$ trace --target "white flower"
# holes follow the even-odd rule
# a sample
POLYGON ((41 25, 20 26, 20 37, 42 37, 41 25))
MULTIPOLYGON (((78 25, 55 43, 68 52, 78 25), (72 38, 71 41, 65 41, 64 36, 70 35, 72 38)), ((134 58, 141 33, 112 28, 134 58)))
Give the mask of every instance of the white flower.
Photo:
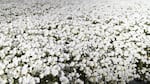
POLYGON ((24 65, 22 68, 21 74, 22 73, 23 74, 27 74, 28 70, 28 65, 24 65))
POLYGON ((2 69, 0 69, 0 75, 3 75, 4 74, 4 70, 2 69))
POLYGON ((82 55, 75 55, 77 56, 73 59, 77 60, 80 60, 81 56, 82 55))
MULTIPOLYGON (((99 0, 95 0, 92 2, 89 0, 81 4, 79 0, 73 1, 67 3, 67 6, 64 6, 64 0, 60 0, 57 5, 55 1, 38 0, 38 2, 33 0, 28 4, 28 0, 24 0, 23 2, 18 2, 20 5, 16 4, 16 0, 14 0, 13 3, 1 3, 0 11, 2 11, 0 14, 0 84, 8 83, 12 83, 14 77, 19 79, 19 83, 24 84, 31 84, 40 83, 40 79, 37 77, 33 77, 33 75, 28 75, 35 71, 41 78, 47 75, 51 74, 54 76, 58 76, 62 84, 69 83, 73 81, 83 84, 84 82, 80 79, 79 74, 82 75, 77 69, 78 68, 87 75, 89 81, 101 81, 103 76, 106 80, 123 81, 122 83, 124 83, 130 79, 133 79, 139 76, 138 72, 136 75, 137 59, 138 59, 145 63, 147 67, 150 62, 147 60, 150 59, 147 55, 145 48, 149 46, 150 42, 149 35, 146 35, 145 32, 149 33, 150 29, 149 26, 149 22, 146 10, 150 7, 149 6, 146 0, 143 2, 136 1, 136 3, 140 3, 140 8, 136 9, 137 4, 134 4, 135 0, 129 1, 130 0, 115 2, 113 1, 101 3, 99 0), (71 71, 65 71, 63 68, 67 66, 71 67, 71 71), (73 19, 67 19, 64 17, 65 15, 73 17, 73 19), (62 50, 64 49, 70 50, 67 54, 62 50), (21 56, 16 56, 16 54, 22 52, 23 52, 21 56), (13 10, 11 16, 8 11, 13 10), (92 21, 98 21, 98 23, 91 24, 94 22, 92 21), (87 56, 81 55, 84 53, 88 54, 87 56), (46 56, 45 51, 49 51, 46 56), (122 77, 118 80, 118 75, 122 77), (124 5, 124 3, 128 3, 128 5, 124 5), (101 6, 106 5, 105 8, 101 6), (35 7, 38 5, 39 7, 35 7), (68 41, 68 43, 64 42, 68 41), (5 17, 10 16, 7 18, 5 17)), ((149 73, 148 75, 149 68, 144 68, 140 71, 146 74, 146 78, 150 77, 149 73)))
POLYGON ((98 80, 98 78, 94 76, 95 77, 91 77, 88 79, 92 82, 97 82, 98 80))
POLYGON ((84 84, 84 82, 82 80, 78 79, 74 82, 77 84, 84 84))
POLYGON ((5 68, 5 64, 4 64, 0 62, 0 69, 4 69, 5 68))
POLYGON ((6 84, 7 83, 7 79, 4 79, 0 78, 0 84, 6 84))
POLYGON ((129 52, 128 51, 124 51, 124 56, 129 56, 129 52))
POLYGON ((37 77, 34 77, 35 83, 39 83, 40 81, 41 80, 37 77))
POLYGON ((69 81, 67 77, 63 76, 61 76, 60 79, 61 83, 64 84, 69 84, 69 81))
POLYGON ((53 68, 51 71, 52 75, 54 76, 58 75, 58 70, 57 70, 53 68))
POLYGON ((16 67, 18 64, 18 59, 15 57, 14 56, 13 62, 16 67))
POLYGON ((35 78, 28 74, 27 75, 19 78, 19 83, 24 84, 35 84, 39 82, 39 78, 35 78))

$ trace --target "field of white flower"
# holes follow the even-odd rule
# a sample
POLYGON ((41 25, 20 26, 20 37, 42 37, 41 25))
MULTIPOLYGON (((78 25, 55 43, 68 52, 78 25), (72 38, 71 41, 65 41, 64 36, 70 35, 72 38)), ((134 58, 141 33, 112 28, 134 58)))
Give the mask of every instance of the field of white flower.
POLYGON ((0 0, 0 84, 126 84, 132 80, 145 81, 145 83, 150 80, 150 0, 0 0))

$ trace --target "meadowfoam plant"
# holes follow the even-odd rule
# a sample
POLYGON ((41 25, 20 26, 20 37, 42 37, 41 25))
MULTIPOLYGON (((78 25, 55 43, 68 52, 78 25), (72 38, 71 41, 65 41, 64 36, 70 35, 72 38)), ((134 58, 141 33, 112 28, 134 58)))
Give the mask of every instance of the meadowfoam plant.
POLYGON ((95 83, 102 84, 125 84, 132 80, 137 79, 145 81, 150 81, 150 36, 149 5, 146 0, 144 2, 132 0, 133 1, 125 0, 117 0, 113 1, 97 0, 92 1, 90 0, 84 0, 86 1, 78 0, 75 1, 71 0, 67 1, 63 0, 58 0, 54 1, 50 0, 32 0, 29 4, 29 0, 25 0, 17 1, 19 0, 10 1, 12 0, 7 0, 8 2, 1 0, 0 3, 0 70, 0 84, 61 84, 75 84, 91 84, 95 83))

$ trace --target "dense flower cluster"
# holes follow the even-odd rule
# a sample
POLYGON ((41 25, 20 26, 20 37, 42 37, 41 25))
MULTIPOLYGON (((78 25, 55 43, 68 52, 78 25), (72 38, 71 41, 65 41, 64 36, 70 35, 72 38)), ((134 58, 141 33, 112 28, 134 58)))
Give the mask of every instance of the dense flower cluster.
POLYGON ((20 0, 13 1, 9 0, 3 1, 0 2, 0 66, 0 84, 10 83, 11 84, 35 84, 39 83, 44 84, 56 84, 60 83, 64 84, 75 83, 75 84, 98 83, 102 84, 105 83, 112 83, 116 84, 118 82, 124 84, 136 78, 144 80, 150 81, 150 25, 149 16, 150 12, 149 6, 146 1, 141 4, 140 0, 119 0, 119 4, 117 0, 92 0, 94 1, 88 0, 54 0, 30 0, 30 2, 27 0, 20 0))

